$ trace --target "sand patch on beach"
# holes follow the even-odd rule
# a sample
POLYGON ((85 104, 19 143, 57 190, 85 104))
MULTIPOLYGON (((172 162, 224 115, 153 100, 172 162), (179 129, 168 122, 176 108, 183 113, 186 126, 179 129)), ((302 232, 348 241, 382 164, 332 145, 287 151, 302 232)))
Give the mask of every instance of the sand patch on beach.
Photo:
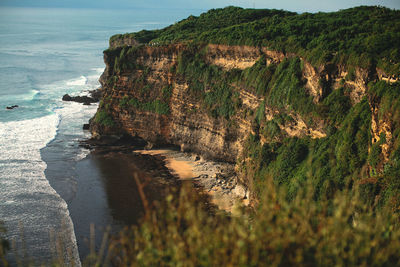
POLYGON ((166 166, 172 174, 176 175, 179 179, 186 180, 191 180, 201 186, 210 197, 210 201, 220 209, 231 213, 236 203, 241 203, 248 206, 248 198, 246 190, 241 188, 236 182, 236 175, 234 171, 234 165, 228 163, 209 161, 203 159, 197 155, 166 149, 162 149, 158 150, 134 150, 137 153, 163 157, 165 161, 166 166))

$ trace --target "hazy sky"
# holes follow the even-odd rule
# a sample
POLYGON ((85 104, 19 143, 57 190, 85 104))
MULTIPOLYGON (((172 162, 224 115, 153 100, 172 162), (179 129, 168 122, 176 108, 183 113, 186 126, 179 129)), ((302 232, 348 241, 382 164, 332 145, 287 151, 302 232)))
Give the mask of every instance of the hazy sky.
POLYGON ((194 1, 190 0, 129 0, 0 0, 0 5, 7 6, 25 6, 48 7, 63 7, 106 8, 133 8, 137 7, 158 8, 175 8, 206 9, 222 7, 230 5, 246 7, 269 8, 283 9, 292 11, 303 12, 332 11, 362 5, 380 5, 396 9, 400 9, 400 0, 230 0, 198 0, 194 1))

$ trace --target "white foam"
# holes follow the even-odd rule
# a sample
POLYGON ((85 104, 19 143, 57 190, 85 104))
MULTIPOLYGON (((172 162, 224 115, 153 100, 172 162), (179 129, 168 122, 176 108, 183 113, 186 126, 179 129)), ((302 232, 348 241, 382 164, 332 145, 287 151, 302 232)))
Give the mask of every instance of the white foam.
MULTIPOLYGON (((63 102, 61 108, 54 111, 62 118, 61 121, 60 129, 62 129, 63 134, 68 135, 73 145, 77 145, 80 140, 90 137, 90 133, 82 129, 83 124, 88 123, 89 118, 93 117, 97 110, 98 106, 97 104, 83 105, 79 103, 71 102, 63 102)), ((81 147, 77 153, 75 160, 78 161, 84 159, 88 155, 90 151, 81 147)))
POLYGON ((29 101, 33 99, 35 99, 33 98, 41 92, 37 90, 31 90, 28 92, 23 94, 9 95, 7 97, 8 101, 29 101))
POLYGON ((99 75, 102 74, 104 72, 105 68, 92 68, 91 70, 96 72, 98 76, 99 75))
POLYGON ((78 77, 80 78, 70 80, 65 83, 69 86, 82 86, 86 84, 87 83, 87 79, 86 77, 82 75, 82 76, 78 77))
POLYGON ((52 114, 47 116, 30 120, 6 122, 0 122, 0 203, 0 218, 5 221, 8 230, 7 235, 12 238, 18 238, 20 233, 19 222, 23 224, 25 231, 25 242, 30 255, 46 255, 51 256, 51 244, 48 238, 50 229, 63 232, 65 244, 72 252, 75 263, 80 265, 76 241, 73 226, 66 203, 50 185, 44 174, 47 164, 41 160, 40 150, 55 137, 60 118, 58 114, 52 114))
POLYGON ((28 94, 24 95, 24 100, 30 100, 35 99, 33 98, 41 92, 38 90, 30 90, 28 94))

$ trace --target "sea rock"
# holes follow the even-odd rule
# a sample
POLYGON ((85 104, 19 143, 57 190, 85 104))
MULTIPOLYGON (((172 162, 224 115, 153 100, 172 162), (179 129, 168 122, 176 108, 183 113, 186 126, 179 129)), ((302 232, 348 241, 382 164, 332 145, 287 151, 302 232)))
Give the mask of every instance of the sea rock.
POLYGON ((11 110, 15 108, 16 108, 20 107, 17 105, 13 105, 11 106, 7 106, 6 109, 11 110))
POLYGON ((98 88, 98 89, 90 91, 89 92, 90 95, 92 99, 96 100, 96 102, 99 102, 102 96, 102 92, 101 88, 98 88))
POLYGON ((62 98, 63 101, 72 101, 72 97, 67 94, 65 94, 62 98))
POLYGON ((90 128, 90 124, 84 124, 83 126, 83 130, 89 130, 90 128))
POLYGON ((71 96, 67 94, 65 94, 62 98, 63 101, 71 101, 75 102, 82 103, 85 105, 91 105, 89 104, 94 103, 98 102, 98 99, 94 99, 93 97, 85 96, 71 96))

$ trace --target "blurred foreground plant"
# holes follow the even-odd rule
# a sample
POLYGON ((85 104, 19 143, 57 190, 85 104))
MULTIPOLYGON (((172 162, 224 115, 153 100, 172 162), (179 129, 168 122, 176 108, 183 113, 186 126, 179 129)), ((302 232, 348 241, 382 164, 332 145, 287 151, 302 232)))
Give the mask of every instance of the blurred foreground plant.
MULTIPOLYGON (((109 239, 106 231, 100 251, 94 251, 94 227, 91 225, 91 254, 83 261, 82 266, 334 266, 400 266, 400 235, 399 214, 388 209, 382 208, 378 210, 364 203, 357 193, 347 191, 339 192, 331 199, 317 201, 313 199, 313 187, 309 185, 304 187, 292 201, 288 201, 284 190, 277 190, 272 181, 267 182, 265 193, 257 207, 251 210, 238 203, 232 215, 211 210, 204 201, 203 196, 189 185, 182 188, 179 194, 170 194, 164 202, 151 204, 147 200, 143 190, 144 185, 135 176, 146 212, 141 224, 125 228, 118 236, 109 239)), ((66 248, 59 247, 58 260, 54 260, 51 266, 65 266, 64 256, 66 248)), ((7 266, 2 253, 3 264, 7 266)))
POLYGON ((3 235, 6 231, 5 227, 4 226, 3 222, 0 221, 0 263, 4 265, 4 266, 8 266, 8 264, 5 258, 5 256, 8 249, 9 251, 9 244, 7 240, 3 237, 3 235))
POLYGON ((317 202, 312 199, 313 191, 311 186, 304 188, 293 201, 288 202, 285 197, 285 192, 277 191, 273 183, 269 182, 262 200, 254 212, 249 212, 238 205, 234 216, 211 214, 202 201, 188 188, 183 188, 177 199, 170 195, 164 203, 155 205, 153 209, 148 211, 142 224, 125 229, 111 244, 109 253, 113 263, 118 266, 268 266, 305 265, 330 266, 335 265, 344 266, 400 266, 400 239, 399 214, 384 209, 375 210, 364 204, 357 194, 350 192, 339 192, 330 200, 324 200, 317 202))

